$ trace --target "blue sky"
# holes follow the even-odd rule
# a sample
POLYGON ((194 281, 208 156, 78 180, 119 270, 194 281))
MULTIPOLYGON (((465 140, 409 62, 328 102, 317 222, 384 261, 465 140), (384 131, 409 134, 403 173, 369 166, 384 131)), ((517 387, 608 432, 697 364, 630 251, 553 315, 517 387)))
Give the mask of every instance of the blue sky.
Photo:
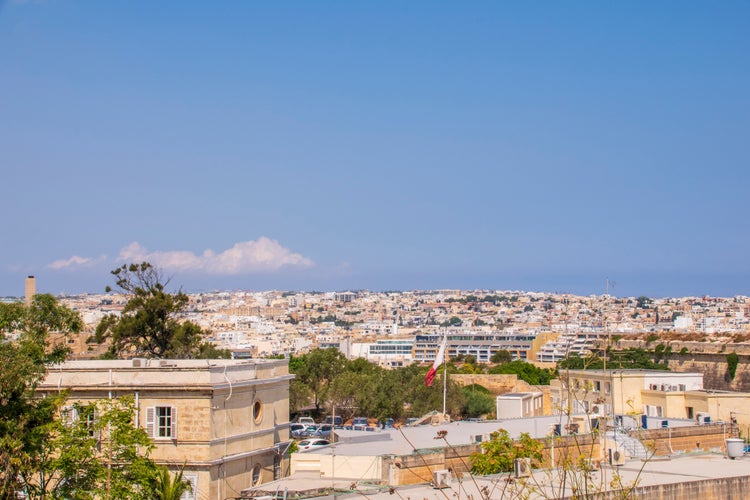
POLYGON ((615 295, 750 295, 748 182, 750 178, 750 4, 743 2, 123 2, 31 0, 0 3, 0 198, 4 233, 0 247, 0 295, 22 295, 25 275, 36 274, 40 292, 101 292, 111 281, 108 271, 125 261, 146 259, 158 264, 186 291, 292 289, 296 290, 474 288, 603 294, 606 278, 616 282, 615 295))

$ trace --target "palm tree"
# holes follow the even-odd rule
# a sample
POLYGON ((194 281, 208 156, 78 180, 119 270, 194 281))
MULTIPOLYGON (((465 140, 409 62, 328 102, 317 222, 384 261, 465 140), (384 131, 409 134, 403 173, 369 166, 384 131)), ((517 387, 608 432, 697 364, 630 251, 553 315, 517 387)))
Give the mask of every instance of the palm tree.
POLYGON ((156 479, 155 492, 156 500, 179 500, 184 493, 192 491, 192 487, 190 482, 183 478, 184 464, 181 469, 172 477, 166 467, 160 467, 156 479))

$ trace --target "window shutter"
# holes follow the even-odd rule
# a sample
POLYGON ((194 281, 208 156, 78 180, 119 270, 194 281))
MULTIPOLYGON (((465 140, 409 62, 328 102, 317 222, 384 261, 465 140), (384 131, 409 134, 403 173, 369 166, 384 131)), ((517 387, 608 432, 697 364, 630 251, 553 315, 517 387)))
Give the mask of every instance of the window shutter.
POLYGON ((68 427, 73 426, 78 419, 78 412, 76 406, 64 406, 61 410, 62 424, 68 427))
POLYGON ((177 408, 173 406, 171 408, 171 438, 173 439, 177 439, 177 408))
POLYGON ((100 438, 99 411, 97 407, 93 405, 92 410, 92 419, 90 423, 92 435, 98 442, 100 438))
POLYGON ((193 500, 197 499, 197 483, 198 477, 194 474, 184 474, 183 479, 189 482, 191 487, 191 491, 183 493, 179 500, 193 500))
POLYGON ((154 421, 155 409, 154 407, 148 407, 146 410, 146 431, 149 437, 153 438, 155 435, 154 429, 155 425, 154 421))

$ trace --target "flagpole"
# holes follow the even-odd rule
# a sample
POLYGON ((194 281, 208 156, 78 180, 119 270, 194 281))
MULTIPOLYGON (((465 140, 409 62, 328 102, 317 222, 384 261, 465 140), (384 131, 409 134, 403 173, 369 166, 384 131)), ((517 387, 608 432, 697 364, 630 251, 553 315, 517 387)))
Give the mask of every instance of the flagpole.
POLYGON ((444 342, 446 346, 446 349, 443 362, 444 366, 443 389, 443 421, 445 421, 446 409, 447 384, 447 361, 448 357, 447 348, 447 328, 445 332, 444 342))

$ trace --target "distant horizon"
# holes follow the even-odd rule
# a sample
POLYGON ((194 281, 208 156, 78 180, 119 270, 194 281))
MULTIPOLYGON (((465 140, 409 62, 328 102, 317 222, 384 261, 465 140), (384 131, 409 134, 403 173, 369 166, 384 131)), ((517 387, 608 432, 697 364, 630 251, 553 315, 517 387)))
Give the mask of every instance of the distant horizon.
MULTIPOLYGON (((450 290, 465 292, 479 291, 513 293, 566 294, 584 297, 589 296, 605 296, 606 278, 602 282, 600 289, 577 287, 556 287, 552 288, 507 286, 451 286, 447 284, 439 286, 417 287, 394 287, 338 286, 330 287, 266 286, 262 287, 235 285, 223 287, 201 284, 205 279, 192 279, 180 284, 177 276, 173 276, 168 286, 171 291, 181 290, 189 294, 232 292, 261 293, 268 292, 329 293, 350 291, 355 292, 365 291, 375 293, 396 292, 436 292, 450 290)), ((650 293, 639 288, 632 289, 630 293, 624 293, 616 280, 610 280, 609 296, 620 298, 644 296, 656 299, 693 297, 730 298, 741 296, 750 296, 749 292, 716 293, 715 289, 697 286, 689 293, 650 293)), ((38 293, 50 293, 55 296, 72 295, 103 295, 107 284, 112 287, 113 283, 104 283, 99 288, 87 287, 76 289, 72 287, 52 287, 41 279, 39 275, 35 275, 38 293)), ((8 283, 1 283, 3 287, 0 296, 6 297, 23 298, 25 274, 15 287, 7 287, 8 283)), ((717 276, 718 279, 730 277, 717 276)), ((250 277, 245 281, 253 281, 250 277)), ((118 289, 112 291, 118 294, 118 289)))

